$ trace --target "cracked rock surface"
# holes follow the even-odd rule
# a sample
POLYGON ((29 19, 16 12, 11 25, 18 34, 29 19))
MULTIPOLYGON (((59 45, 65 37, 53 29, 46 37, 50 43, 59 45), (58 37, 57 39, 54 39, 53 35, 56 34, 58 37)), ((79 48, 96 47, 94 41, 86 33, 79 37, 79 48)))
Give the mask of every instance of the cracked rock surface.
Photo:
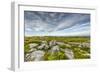
POLYGON ((72 42, 74 43, 70 42, 69 43, 59 42, 55 40, 52 40, 48 42, 46 41, 42 41, 38 43, 29 43, 26 48, 28 48, 29 51, 26 53, 25 52, 24 60, 25 62, 30 61, 38 61, 53 60, 63 60, 70 59, 68 60, 78 58, 80 58, 76 55, 83 56, 81 57, 85 56, 89 56, 91 55, 87 52, 83 50, 79 49, 81 47, 89 47, 89 44, 87 43, 76 43, 72 42), (75 46, 76 44, 79 48, 73 48, 73 46, 75 46), (76 53, 77 52, 79 53, 76 53))

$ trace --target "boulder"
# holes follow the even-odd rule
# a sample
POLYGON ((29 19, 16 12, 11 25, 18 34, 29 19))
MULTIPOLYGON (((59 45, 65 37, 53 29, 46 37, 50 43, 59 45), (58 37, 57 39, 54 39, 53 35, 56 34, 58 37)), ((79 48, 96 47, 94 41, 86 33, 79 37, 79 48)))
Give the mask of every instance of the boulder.
POLYGON ((57 45, 57 44, 56 40, 51 40, 49 43, 50 48, 51 47, 57 45))
POLYGON ((35 49, 37 48, 31 48, 29 51, 29 53, 37 50, 35 49))
POLYGON ((34 61, 39 61, 44 60, 43 55, 44 57, 45 52, 40 50, 38 50, 31 53, 31 59, 34 61))
POLYGON ((52 55, 53 54, 56 52, 59 52, 60 50, 59 46, 57 45, 55 46, 53 46, 50 51, 52 55))
POLYGON ((42 44, 47 44, 47 41, 42 41, 42 44))
POLYGON ((61 42, 57 42, 58 45, 65 45, 65 43, 61 42))
POLYGON ((41 44, 41 45, 37 47, 38 49, 42 50, 44 48, 45 44, 41 44))
POLYGON ((39 45, 35 43, 30 43, 29 46, 31 48, 37 47, 39 45))
POLYGON ((31 55, 29 53, 25 55, 24 60, 25 62, 30 61, 31 61, 31 55))
POLYGON ((81 43, 77 46, 81 48, 82 47, 88 47, 89 48, 90 47, 90 43, 81 43))
POLYGON ((48 44, 46 44, 42 43, 41 45, 37 47, 38 49, 43 50, 41 49, 46 50, 49 48, 48 44))
POLYGON ((74 59, 74 54, 72 50, 66 48, 64 51, 67 58, 70 59, 74 59))

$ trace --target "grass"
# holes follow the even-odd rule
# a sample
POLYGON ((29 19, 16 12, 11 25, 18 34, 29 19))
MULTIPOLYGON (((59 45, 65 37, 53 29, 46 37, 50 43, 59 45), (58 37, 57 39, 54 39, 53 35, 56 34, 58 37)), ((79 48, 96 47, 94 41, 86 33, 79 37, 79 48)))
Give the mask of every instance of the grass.
MULTIPOLYGON (((77 59, 88 59, 91 57, 83 54, 88 54, 86 53, 90 54, 90 46, 88 47, 77 47, 79 46, 75 43, 90 43, 90 37, 76 37, 78 36, 70 37, 64 37, 58 36, 60 37, 54 36, 33 36, 31 37, 25 37, 24 40, 25 38, 24 43, 24 52, 25 54, 28 53, 29 49, 30 51, 29 45, 30 43, 34 43, 41 44, 41 41, 45 41, 50 42, 52 40, 56 40, 58 42, 62 42, 66 44, 70 45, 70 47, 65 45, 59 45, 60 48, 65 49, 67 48, 72 50, 74 53, 74 58, 77 59)), ((47 51, 49 50, 43 50, 45 51, 44 60, 58 60, 69 59, 66 57, 65 56, 64 52, 60 51, 62 52, 58 52, 52 55, 47 51)), ((50 48, 49 49, 50 51, 50 48)))

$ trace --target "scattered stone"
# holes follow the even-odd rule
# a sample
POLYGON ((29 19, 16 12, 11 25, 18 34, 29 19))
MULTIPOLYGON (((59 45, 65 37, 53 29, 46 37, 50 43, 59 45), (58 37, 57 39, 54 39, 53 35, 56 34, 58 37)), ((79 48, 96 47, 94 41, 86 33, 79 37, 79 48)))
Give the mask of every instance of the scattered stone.
POLYGON ((38 50, 31 53, 31 59, 34 61, 39 61, 43 60, 43 55, 44 57, 45 52, 40 50, 38 50))
POLYGON ((50 51, 52 55, 53 54, 56 52, 59 52, 60 50, 59 46, 57 45, 55 46, 53 46, 50 51))
POLYGON ((57 45, 61 45, 62 46, 63 45, 67 47, 71 47, 71 45, 61 42, 57 42, 57 45))
POLYGON ((90 54, 88 53, 82 55, 86 56, 90 56, 90 54))
POLYGON ((37 49, 43 50, 41 49, 47 50, 49 47, 48 43, 46 42, 48 41, 42 41, 41 45, 37 47, 39 48, 37 49))
POLYGON ((57 45, 57 42, 54 40, 53 40, 49 42, 49 46, 51 47, 57 45))
POLYGON ((26 61, 24 62, 31 61, 31 55, 30 54, 26 54, 24 60, 26 61))
MULTIPOLYGON (((25 61, 40 61, 44 60, 44 56, 45 52, 51 53, 49 54, 52 55, 56 53, 57 52, 58 53, 59 52, 63 52, 65 54, 66 58, 70 59, 74 59, 74 54, 72 50, 68 48, 70 48, 72 46, 77 45, 79 47, 90 47, 90 44, 88 43, 81 43, 71 42, 67 43, 67 44, 62 42, 58 42, 55 40, 51 40, 50 42, 44 41, 41 42, 40 45, 36 43, 33 43, 29 44, 30 49, 28 53, 26 54, 24 58, 25 58, 25 61), (60 46, 64 46, 64 48, 62 47, 60 46)), ((90 56, 90 54, 79 49, 79 52, 84 52, 84 54, 82 55, 86 56, 90 56)))
POLYGON ((81 48, 82 47, 90 47, 90 44, 88 43, 81 43, 77 46, 81 48))
POLYGON ((29 45, 30 48, 33 48, 39 45, 35 43, 32 43, 30 44, 29 45))
POLYGON ((58 45, 65 45, 65 43, 61 42, 57 42, 58 45))
POLYGON ((71 47, 71 45, 67 44, 66 43, 66 47, 71 47))
POLYGON ((47 41, 42 41, 42 44, 47 44, 47 41))
POLYGON ((44 46, 45 51, 46 50, 50 47, 46 44, 45 46, 44 46))
POLYGON ((38 49, 42 50, 44 48, 45 44, 41 44, 41 45, 37 47, 38 49))
POLYGON ((29 53, 37 50, 35 49, 37 48, 31 48, 29 51, 29 53))
POLYGON ((74 59, 74 54, 72 50, 66 48, 64 52, 65 52, 66 57, 68 57, 70 59, 74 59))

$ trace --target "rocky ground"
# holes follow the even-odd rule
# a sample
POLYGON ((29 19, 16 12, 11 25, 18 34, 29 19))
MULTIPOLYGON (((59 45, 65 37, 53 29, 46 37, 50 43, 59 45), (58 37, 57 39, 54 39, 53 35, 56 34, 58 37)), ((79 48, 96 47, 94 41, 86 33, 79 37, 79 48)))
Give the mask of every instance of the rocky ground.
POLYGON ((46 41, 41 41, 41 43, 32 43, 28 44, 29 48, 29 50, 26 54, 25 52, 24 60, 25 62, 30 61, 38 61, 53 60, 60 60, 73 59, 88 58, 90 58, 90 52, 88 52, 81 47, 87 47, 84 49, 88 49, 90 46, 90 44, 88 43, 83 43, 69 42, 70 43, 57 42, 56 40, 52 40, 48 42, 46 41), (76 46, 78 47, 75 47, 76 46))

